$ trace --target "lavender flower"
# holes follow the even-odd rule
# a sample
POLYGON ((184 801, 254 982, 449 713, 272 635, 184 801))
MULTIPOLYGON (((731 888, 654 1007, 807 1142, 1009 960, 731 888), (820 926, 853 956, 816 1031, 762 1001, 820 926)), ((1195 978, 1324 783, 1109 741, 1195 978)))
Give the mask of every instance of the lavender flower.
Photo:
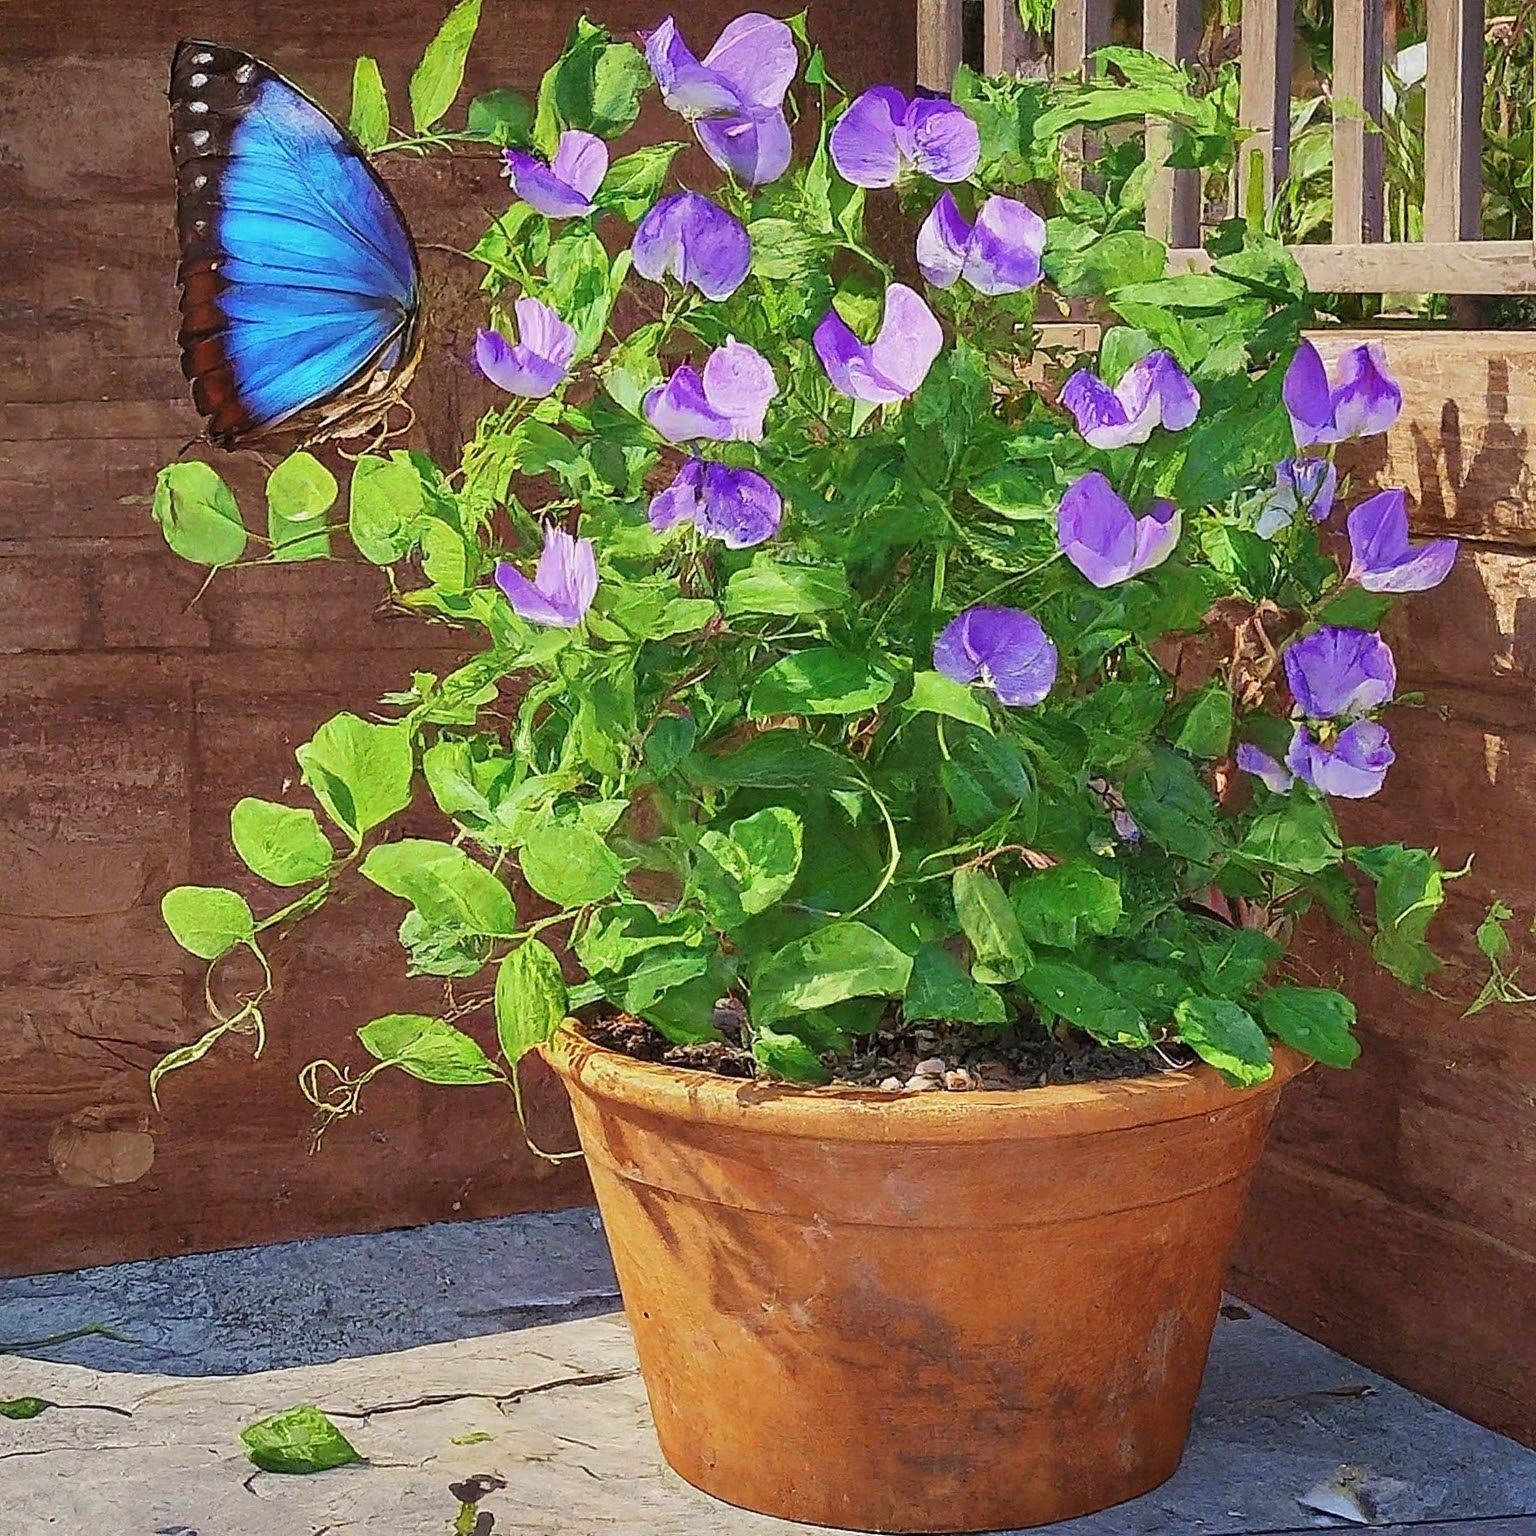
POLYGON ((720 541, 733 550, 759 545, 777 533, 782 517, 782 499, 776 488, 762 475, 753 470, 690 458, 670 485, 652 499, 647 513, 651 526, 660 533, 681 521, 691 522, 703 536, 720 541))
POLYGON ((1169 501, 1155 501, 1147 513, 1138 519, 1103 474, 1095 471, 1082 476, 1068 488, 1061 501, 1057 520, 1058 546, 1073 565, 1096 587, 1107 589, 1165 561, 1174 550, 1182 530, 1179 511, 1169 501))
POLYGON ((701 374, 689 365, 680 366, 666 383, 649 390, 644 401, 644 411, 654 429, 670 442, 679 443, 696 439, 761 441, 766 409, 779 390, 770 365, 755 349, 730 337, 725 344, 712 352, 701 374))
POLYGON ((1283 384, 1283 399, 1291 419, 1295 442, 1299 448, 1376 435, 1389 429, 1401 411, 1403 393, 1386 368, 1384 351, 1379 343, 1362 343, 1347 350, 1331 370, 1326 368, 1314 344, 1304 339, 1290 363, 1283 384))
POLYGON ((751 240, 743 223, 701 194, 686 190, 662 199, 645 214, 636 230, 631 247, 635 269, 646 278, 659 282, 669 273, 685 286, 691 284, 707 298, 718 302, 730 296, 746 278, 751 264, 751 240))
POLYGON ((1268 788, 1277 793, 1287 793, 1294 785, 1294 776, 1286 766, 1254 744, 1245 742, 1238 745, 1235 754, 1236 763, 1239 768, 1259 778, 1268 788))
POLYGON ((1387 644, 1374 632, 1351 628, 1324 626, 1287 647, 1284 658, 1286 674, 1292 694, 1302 714, 1314 720, 1354 719, 1390 701, 1396 685, 1395 661, 1387 644))
POLYGON ((576 347, 576 333, 553 309, 532 298, 520 298, 514 306, 521 341, 514 345, 497 331, 479 330, 476 342, 476 361, 481 372, 492 382, 512 394, 537 399, 550 395, 568 376, 576 347))
POLYGON ((913 289, 896 282, 886 290, 884 319, 874 342, 865 345, 835 310, 830 308, 814 333, 814 346, 833 386, 845 396, 873 404, 890 404, 907 398, 920 387, 943 345, 942 329, 925 302, 913 289))
POLYGON ((974 606, 950 621, 935 642, 933 661, 935 669, 955 681, 968 685, 979 683, 993 690, 1003 704, 1011 706, 1036 706, 1047 696, 1056 679, 1058 660, 1056 649, 1038 621, 1027 612, 1008 607, 974 606))
POLYGON ((1060 395, 1061 403, 1074 415, 1080 433, 1091 446, 1104 450, 1147 442, 1157 425, 1176 432, 1194 423, 1200 407, 1200 395, 1169 352, 1156 350, 1131 365, 1112 390, 1100 377, 1085 369, 1077 371, 1065 382, 1060 395))
POLYGON ((1347 525, 1353 559, 1347 577, 1368 591, 1397 593, 1428 590, 1440 584, 1448 575, 1457 553, 1454 539, 1438 539, 1416 547, 1409 544, 1404 491, 1388 490, 1369 498, 1348 514, 1347 525))
POLYGON ((917 260, 924 277, 935 286, 947 289, 962 277, 975 291, 992 296, 1027 290, 1039 281, 1047 228, 1043 220, 1024 203, 1001 196, 990 196, 979 210, 974 225, 964 219, 951 193, 945 190, 920 228, 916 248, 917 260))
POLYGON ((782 102, 799 64, 793 34, 783 22, 756 12, 734 18, 723 30, 701 64, 682 39, 670 15, 645 40, 646 57, 667 106, 691 121, 702 147, 719 166, 754 186, 782 176, 791 158, 791 137, 782 102))
POLYGON ((1359 720, 1346 727, 1327 746, 1314 738, 1306 726, 1298 726, 1287 754, 1287 764, 1296 775, 1324 794, 1349 799, 1367 798, 1378 792, 1395 757, 1388 731, 1372 720, 1359 720))
POLYGON ((1292 522, 1296 513, 1304 509, 1318 522, 1326 520, 1334 503, 1337 487, 1337 469, 1330 460, 1310 457, 1296 457, 1282 462, 1275 467, 1275 484, 1258 519, 1255 530, 1261 537, 1272 539, 1292 522))
POLYGON ((561 132, 554 158, 549 165, 518 149, 504 151, 505 168, 515 192, 537 211, 551 218, 584 216, 594 211, 593 198, 607 172, 610 152, 601 137, 574 129, 561 132))
POLYGON ((833 126, 828 141, 833 162, 841 175, 852 184, 868 188, 893 186, 907 173, 917 172, 943 183, 963 182, 976 169, 980 154, 979 130, 963 109, 946 100, 909 99, 893 86, 876 86, 858 96, 833 126))
POLYGON ((546 627, 571 628, 578 626, 592 604, 598 582, 594 550, 591 540, 577 539, 551 524, 545 528, 545 541, 532 582, 509 562, 498 562, 494 578, 516 614, 528 621, 546 627))

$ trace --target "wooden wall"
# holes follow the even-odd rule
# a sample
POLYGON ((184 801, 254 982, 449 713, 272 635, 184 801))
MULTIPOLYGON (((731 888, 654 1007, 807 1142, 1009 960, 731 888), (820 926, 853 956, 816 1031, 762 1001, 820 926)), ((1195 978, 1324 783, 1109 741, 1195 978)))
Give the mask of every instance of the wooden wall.
MULTIPOLYGON (((1310 935, 1300 960, 1325 975, 1340 977, 1360 1007, 1363 1056, 1348 1073, 1315 1069, 1287 1090, 1258 1180, 1234 1279, 1237 1292, 1314 1337, 1497 1430, 1536 1443, 1536 1006, 1494 1007, 1463 1020, 1460 1015, 1488 973, 1472 935, 1495 892, 1517 911, 1516 944, 1536 910, 1536 432, 1536 336, 1492 333, 1390 335, 1386 351, 1407 396, 1402 421, 1389 438, 1357 446, 1352 456, 1357 477, 1406 486, 1418 504, 1419 531, 1466 537, 1454 573, 1440 590, 1405 600, 1391 630, 1403 692, 1422 690, 1423 706, 1395 710, 1390 721, 1399 756, 1380 798, 1339 809, 1347 839, 1435 844, 1452 869, 1476 855, 1472 873, 1452 885, 1438 940, 1450 963, 1426 995, 1402 988, 1333 936, 1310 935)), ((1536 992, 1536 943, 1527 936, 1528 984, 1536 992)))
MULTIPOLYGON (((158 922, 159 895, 179 881, 241 883, 227 837, 227 809, 244 793, 279 797, 295 773, 291 750, 338 708, 365 711, 417 665, 452 665, 455 637, 378 617, 379 573, 340 562, 223 573, 194 606, 200 575, 167 552, 147 510, 155 470, 199 432, 175 359, 174 242, 164 94, 171 47, 185 34, 228 42, 267 57, 344 118, 355 51, 378 54, 394 102, 448 1, 391 6, 360 0, 10 0, 0 32, 0 1188, 0 1274, 556 1205, 585 1197, 579 1166, 554 1171, 525 1154, 503 1092, 433 1089, 400 1077, 375 1083, 365 1116, 333 1129, 315 1156, 294 1073, 313 1056, 357 1050, 351 1032, 379 1012, 433 1005, 430 983, 407 983, 392 932, 399 906, 372 892, 324 914, 282 951, 269 1052, 254 1068, 235 1046, 165 1085, 163 1115, 151 1111, 144 1073, 166 1049, 201 1032, 200 966, 187 962, 158 922)), ((430 252, 424 260, 436 329, 415 391, 423 441, 446 454, 485 396, 460 360, 476 314, 462 265, 430 252)), ((493 157, 391 166, 421 242, 462 242, 509 198, 493 157)), ((857 0, 819 0, 812 19, 837 75, 854 84, 914 77, 913 0, 882 0, 876 19, 857 0)), ((572 0, 488 0, 469 83, 534 88, 580 7, 572 0)), ((738 8, 731 0, 696 0, 678 11, 701 50, 738 8)), ((543 1144, 571 1145, 558 1087, 544 1081, 532 1095, 543 1144)), ((613 0, 590 8, 617 30, 655 25, 665 0, 613 0)), ((252 467, 220 456, 220 469, 250 486, 252 467)), ((766 0, 762 7, 786 15, 801 5, 766 0)))

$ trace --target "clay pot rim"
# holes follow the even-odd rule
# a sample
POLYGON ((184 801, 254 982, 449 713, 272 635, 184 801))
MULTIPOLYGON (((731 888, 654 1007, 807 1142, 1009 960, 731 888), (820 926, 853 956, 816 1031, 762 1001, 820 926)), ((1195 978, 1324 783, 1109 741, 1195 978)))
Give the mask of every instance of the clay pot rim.
POLYGON ((839 1142, 899 1141, 957 1143, 1085 1135, 1218 1113, 1242 1101, 1271 1094, 1314 1063, 1279 1041, 1271 1041, 1276 1069, 1270 1079, 1247 1088, 1232 1088, 1208 1065, 1138 1077, 1015 1089, 901 1093, 854 1087, 828 1087, 731 1079, 701 1070, 642 1061, 586 1040, 576 1019, 567 1019, 539 1052, 561 1077, 578 1081, 585 1094, 675 1121, 747 1128, 763 1133, 839 1142))

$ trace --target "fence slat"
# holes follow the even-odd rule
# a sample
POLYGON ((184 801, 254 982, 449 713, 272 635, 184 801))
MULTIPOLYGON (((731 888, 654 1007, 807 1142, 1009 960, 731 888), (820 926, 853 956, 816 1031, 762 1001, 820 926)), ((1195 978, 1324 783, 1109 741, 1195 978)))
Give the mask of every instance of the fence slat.
POLYGON ((1294 28, 1294 0, 1244 0, 1239 115, 1242 123, 1255 132, 1240 148, 1238 213, 1243 214, 1259 197, 1267 208, 1277 187, 1287 174, 1290 126, 1290 97, 1294 28))
POLYGON ((917 0, 917 83, 926 89, 947 94, 951 89, 955 73, 963 59, 963 0, 917 0))
POLYGON ((1332 96, 1336 108, 1333 123, 1333 235, 1337 244, 1378 243, 1384 236, 1384 148, 1381 135, 1369 128, 1382 122, 1383 47, 1385 18, 1383 0, 1335 0, 1333 32, 1334 62, 1332 96), (1339 108, 1362 113, 1364 118, 1340 115, 1339 108))
MULTIPOLYGON (((1198 246, 1202 220, 1202 193, 1200 172, 1188 169, 1169 170, 1165 167, 1157 173, 1147 199, 1146 226, 1149 234, 1174 246, 1198 246)), ((1171 62, 1188 63, 1195 59, 1200 43, 1202 28, 1201 0, 1144 0, 1143 45, 1146 50, 1171 62)), ((1171 134, 1165 125, 1148 122, 1145 153, 1150 161, 1163 162, 1171 148, 1171 134)))
MULTIPOLYGON (((1314 292, 1347 293, 1442 293, 1458 295, 1536 293, 1536 254, 1530 241, 1474 241, 1448 243, 1409 242, 1351 246, 1302 244, 1287 247, 1298 262, 1314 292)), ((1201 249, 1169 251, 1168 270, 1171 274, 1209 271, 1212 257, 1201 249)))
POLYGON ((1425 83, 1425 180, 1424 235, 1426 242, 1477 240, 1481 225, 1481 124, 1484 18, 1484 0, 1427 0, 1427 71, 1425 83))
POLYGON ((1053 68, 1057 76, 1082 76, 1089 55, 1109 42, 1112 17, 1112 0, 1059 0, 1055 10, 1053 34, 1053 68))

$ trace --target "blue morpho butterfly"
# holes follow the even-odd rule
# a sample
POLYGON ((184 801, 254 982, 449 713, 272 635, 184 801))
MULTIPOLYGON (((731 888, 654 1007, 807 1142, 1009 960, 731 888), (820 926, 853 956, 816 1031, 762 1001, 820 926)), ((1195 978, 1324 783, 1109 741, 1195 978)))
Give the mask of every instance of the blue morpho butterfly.
POLYGON ((182 41, 174 53, 171 81, 171 145, 177 176, 182 365, 211 442, 227 449, 270 434, 292 434, 302 443, 363 434, 381 422, 401 397, 420 357, 420 266, 401 210, 357 143, 328 114, 268 66, 240 51, 196 41, 182 41))

